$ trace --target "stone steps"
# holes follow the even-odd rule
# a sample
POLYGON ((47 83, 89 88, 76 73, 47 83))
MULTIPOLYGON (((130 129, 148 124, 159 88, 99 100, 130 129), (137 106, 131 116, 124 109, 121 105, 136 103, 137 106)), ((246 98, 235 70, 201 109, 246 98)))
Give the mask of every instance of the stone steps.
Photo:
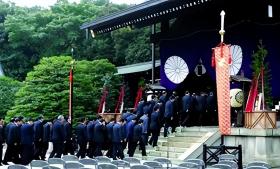
POLYGON ((182 158, 186 154, 188 154, 192 152, 197 149, 196 147, 203 144, 205 140, 206 139, 215 131, 217 131, 217 127, 201 128, 203 127, 195 127, 181 128, 179 127, 175 130, 178 132, 169 134, 168 137, 162 137, 163 133, 161 131, 161 135, 159 138, 158 142, 158 146, 154 148, 150 146, 146 146, 147 156, 148 157, 142 158, 141 151, 139 151, 138 147, 137 149, 134 156, 139 159, 152 160, 155 158, 160 157, 169 158, 172 162, 174 164, 178 164, 183 162, 182 158))

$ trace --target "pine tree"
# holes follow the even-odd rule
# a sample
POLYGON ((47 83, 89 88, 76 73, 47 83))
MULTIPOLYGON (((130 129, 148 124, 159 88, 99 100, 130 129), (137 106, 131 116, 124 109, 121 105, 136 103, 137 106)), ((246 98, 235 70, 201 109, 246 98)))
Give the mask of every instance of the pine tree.
MULTIPOLYGON (((262 43, 261 39, 258 46, 258 50, 252 54, 252 62, 251 67, 253 71, 253 77, 256 77, 260 74, 262 66, 264 70, 264 90, 265 102, 266 108, 271 108, 273 104, 273 99, 271 95, 272 91, 272 89, 270 83, 272 77, 271 76, 271 71, 269 67, 269 63, 267 62, 266 58, 268 54, 268 51, 267 51, 262 43)), ((262 86, 261 80, 259 80, 258 89, 261 90, 262 86)))

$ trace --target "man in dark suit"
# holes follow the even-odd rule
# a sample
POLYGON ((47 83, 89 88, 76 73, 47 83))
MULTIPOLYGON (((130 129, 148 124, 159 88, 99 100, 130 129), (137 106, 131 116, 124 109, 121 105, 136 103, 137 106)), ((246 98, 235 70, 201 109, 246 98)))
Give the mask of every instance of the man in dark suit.
POLYGON ((33 123, 32 119, 29 118, 27 123, 23 124, 21 127, 21 164, 23 165, 27 165, 33 160, 34 150, 34 136, 33 123))
POLYGON ((127 154, 131 154, 133 142, 133 129, 135 125, 136 121, 136 118, 133 119, 127 123, 126 128, 126 140, 128 144, 128 150, 127 154))
POLYGON ((64 116, 60 115, 59 115, 56 121, 54 122, 52 130, 52 134, 51 140, 53 143, 53 150, 49 157, 50 158, 56 157, 57 158, 61 158, 61 156, 63 152, 63 145, 65 141, 64 125, 64 116))
POLYGON ((46 155, 49 145, 51 134, 51 129, 52 123, 51 121, 47 121, 43 126, 43 141, 42 156, 44 160, 46 156, 46 155))
POLYGON ((94 121, 93 119, 89 119, 89 121, 86 128, 87 130, 87 139, 89 146, 88 145, 87 155, 89 158, 93 158, 93 154, 94 148, 93 149, 94 144, 93 142, 94 126, 94 121))
POLYGON ((150 132, 151 130, 152 135, 149 141, 149 144, 153 146, 153 147, 157 146, 158 137, 160 132, 160 128, 159 115, 160 108, 161 107, 158 106, 154 107, 154 111, 151 115, 150 132))
POLYGON ((4 122, 2 118, 0 118, 0 167, 2 164, 2 159, 3 149, 3 145, 5 141, 4 140, 4 122))
MULTIPOLYGON (((12 154, 11 149, 11 145, 10 147, 8 143, 7 143, 7 147, 5 155, 2 163, 5 165, 9 165, 8 164, 7 162, 11 160, 11 154, 12 156, 11 152, 12 154)), ((9 134, 9 130, 12 125, 14 125, 15 118, 12 118, 8 124, 6 125, 5 130, 5 134, 6 142, 7 142, 8 134, 9 134)))
POLYGON ((16 118, 14 122, 9 128, 7 140, 8 147, 9 147, 10 154, 11 159, 10 159, 13 163, 18 164, 20 163, 20 157, 19 159, 20 149, 20 129, 22 122, 21 118, 16 118))
POLYGON ((44 159, 43 158, 42 152, 43 143, 42 138, 43 140, 43 116, 39 116, 41 117, 38 117, 37 121, 34 122, 34 144, 35 148, 34 153, 34 159, 37 160, 46 160, 44 159))
POLYGON ((164 133, 164 137, 167 137, 168 129, 172 124, 173 116, 173 103, 175 99, 174 95, 173 97, 172 95, 169 100, 166 102, 165 107, 164 120, 165 118, 164 133))
POLYGON ((64 150, 63 154, 66 155, 69 153, 72 155, 74 155, 74 152, 72 144, 72 127, 70 123, 71 123, 70 119, 67 117, 66 116, 64 124, 65 136, 64 150))
POLYGON ((146 150, 144 141, 142 137, 142 129, 143 121, 141 118, 136 124, 133 129, 133 133, 132 146, 132 150, 130 152, 129 157, 133 157, 134 155, 134 153, 139 142, 139 144, 140 148, 142 152, 142 156, 146 156, 146 150))
POLYGON ((184 127, 188 125, 190 113, 192 108, 192 97, 188 91, 186 91, 185 94, 186 95, 182 97, 182 105, 181 118, 180 122, 181 120, 181 126, 185 126, 184 127))
POLYGON ((106 124, 106 129, 107 137, 106 141, 108 149, 107 153, 106 154, 107 157, 112 158, 113 145, 112 142, 113 131, 113 127, 115 123, 115 119, 113 117, 107 125, 106 124))
POLYGON ((123 148, 122 143, 124 139, 123 131, 122 130, 122 126, 124 121, 123 119, 119 119, 117 123, 116 122, 114 126, 113 127, 113 133, 112 138, 113 146, 113 150, 112 154, 113 160, 117 160, 117 156, 121 159, 125 158, 124 157, 123 148))
POLYGON ((82 118, 84 117, 80 118, 79 123, 76 128, 77 144, 78 142, 79 148, 79 149, 76 155, 79 159, 79 157, 84 158, 85 158, 86 153, 87 139, 86 121, 86 118, 82 118))
POLYGON ((199 96, 198 94, 196 97, 195 109, 195 113, 197 113, 197 120, 198 124, 196 125, 203 125, 203 116, 205 115, 206 109, 206 98, 205 94, 201 92, 199 96))
POLYGON ((94 130, 94 141, 96 145, 94 153, 95 156, 103 156, 102 151, 101 151, 105 141, 104 134, 106 132, 105 123, 104 119, 100 119, 95 125, 94 130))

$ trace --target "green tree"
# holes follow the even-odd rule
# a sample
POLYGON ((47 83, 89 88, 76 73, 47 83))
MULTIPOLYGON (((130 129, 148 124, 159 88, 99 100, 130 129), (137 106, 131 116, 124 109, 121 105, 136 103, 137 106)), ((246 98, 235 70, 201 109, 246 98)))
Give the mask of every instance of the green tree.
POLYGON ((15 97, 16 92, 17 92, 22 85, 22 83, 18 81, 12 79, 8 77, 0 77, 0 108, 1 106, 0 113, 0 117, 4 117, 9 109, 14 105, 15 97))
MULTIPOLYGON (((252 62, 251 67, 253 71, 253 76, 256 77, 260 74, 262 67, 264 70, 264 93, 266 106, 269 108, 271 108, 273 104, 273 99, 271 93, 272 95, 272 90, 270 82, 271 78, 271 71, 269 67, 269 63, 266 60, 266 58, 268 54, 268 52, 263 45, 261 41, 260 42, 258 46, 257 45, 258 49, 257 51, 253 53, 252 58, 252 62)), ((262 88, 262 84, 260 79, 259 81, 258 87, 260 91, 262 88)), ((258 78, 261 79, 261 78, 262 77, 258 78)))
POLYGON ((150 46, 149 42, 150 28, 135 29, 125 28, 117 30, 111 33, 97 35, 95 39, 85 39, 85 31, 79 29, 83 23, 91 21, 96 18, 105 15, 127 8, 127 5, 110 4, 108 0, 83 0, 79 3, 71 3, 66 0, 60 0, 49 9, 44 9, 37 7, 31 8, 17 7, 13 4, 0 1, 0 61, 3 65, 4 71, 6 75, 22 81, 25 79, 27 72, 31 71, 34 65, 37 65, 40 59, 44 57, 63 55, 71 55, 71 48, 74 48, 74 58, 77 60, 87 59, 85 60, 106 59, 118 66, 128 64, 136 63, 150 60, 150 46))
MULTIPOLYGON (((55 57, 42 58, 39 65, 35 66, 33 71, 29 72, 22 88, 16 94, 15 106, 8 112, 6 118, 10 118, 17 115, 21 115, 31 117, 35 117, 42 113, 46 118, 50 119, 60 114, 68 115, 69 84, 69 72, 71 65, 72 58, 68 56, 53 56, 55 57)), ((111 90, 117 90, 119 82, 119 77, 114 75, 116 69, 114 65, 105 60, 96 60, 94 61, 76 61, 74 66, 73 107, 74 121, 79 117, 95 114, 101 94, 101 90, 103 83, 100 79, 105 76, 111 76, 112 82, 111 90)))

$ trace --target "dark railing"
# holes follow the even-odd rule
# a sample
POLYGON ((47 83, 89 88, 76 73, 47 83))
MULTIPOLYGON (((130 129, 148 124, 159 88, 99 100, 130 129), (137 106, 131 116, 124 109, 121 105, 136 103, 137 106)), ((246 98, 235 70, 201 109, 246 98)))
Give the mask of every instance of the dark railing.
POLYGON ((204 161, 206 166, 215 164, 219 162, 219 155, 224 154, 232 154, 236 156, 238 167, 240 169, 242 169, 242 147, 241 145, 237 146, 227 146, 223 145, 217 146, 208 146, 204 144, 203 147, 203 161, 204 161))

